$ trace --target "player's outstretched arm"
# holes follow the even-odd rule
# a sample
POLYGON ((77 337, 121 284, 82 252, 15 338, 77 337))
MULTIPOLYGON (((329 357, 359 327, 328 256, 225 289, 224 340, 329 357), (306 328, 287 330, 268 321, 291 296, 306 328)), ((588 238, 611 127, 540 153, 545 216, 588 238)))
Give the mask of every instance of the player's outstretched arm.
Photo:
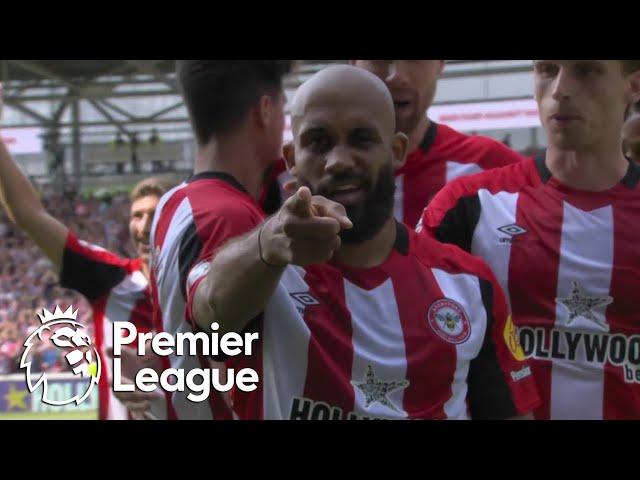
MULTIPOLYGON (((39 199, 36 191, 31 183, 22 172, 9 153, 4 143, 0 139, 0 200, 12 221, 26 233, 52 261, 60 270, 68 229, 63 224, 47 213, 39 199)), ((3 91, 0 83, 0 121, 2 117, 3 91)))
POLYGON ((276 214, 250 233, 233 241, 219 251, 211 263, 207 275, 196 287, 192 307, 193 317, 201 328, 208 330, 212 322, 217 322, 221 332, 242 331, 249 322, 263 311, 269 299, 274 292, 285 267, 291 265, 305 266, 328 261, 340 246, 340 231, 352 226, 342 206, 325 198, 312 195, 308 188, 302 187, 288 199, 276 214))

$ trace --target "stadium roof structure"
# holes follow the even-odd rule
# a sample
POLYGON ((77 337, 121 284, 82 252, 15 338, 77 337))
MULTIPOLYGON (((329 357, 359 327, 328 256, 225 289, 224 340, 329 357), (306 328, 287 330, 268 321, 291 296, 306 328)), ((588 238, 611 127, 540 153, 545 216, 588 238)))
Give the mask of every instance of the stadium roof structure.
MULTIPOLYGON (((188 120, 177 90, 174 70, 176 60, 0 60, 0 80, 5 84, 5 104, 19 112, 18 120, 5 122, 5 127, 27 127, 31 126, 66 128, 77 126, 114 127, 123 134, 131 135, 131 126, 145 124, 183 124, 188 128, 188 120), (140 108, 149 106, 153 103, 128 102, 127 99, 150 99, 150 97, 166 97, 158 109, 140 108), (88 103, 93 115, 86 116, 69 111, 76 101, 88 103)), ((449 60, 443 76, 449 78, 518 72, 531 70, 530 62, 466 60, 449 60)), ((330 64, 346 62, 338 60, 302 60, 295 72, 286 79, 285 88, 293 90, 314 73, 330 64)))
MULTIPOLYGON (((82 170, 84 144, 110 144, 118 132, 133 144, 133 139, 154 132, 167 141, 186 141, 194 139, 186 110, 178 91, 175 73, 175 60, 0 60, 0 79, 4 86, 5 108, 3 114, 2 128, 26 128, 32 132, 36 130, 43 141, 44 148, 70 147, 74 174, 79 180, 82 170)), ((443 79, 460 79, 471 77, 489 77, 532 71, 531 60, 448 60, 443 79)), ((290 99, 299 85, 315 73, 328 65, 348 62, 344 60, 301 60, 293 73, 285 79, 284 86, 290 99)), ((456 98, 444 98, 442 104, 455 102, 456 98)), ((468 103, 483 99, 465 98, 468 103)))
MULTIPOLYGON (((175 60, 1 60, 0 65, 0 79, 5 85, 5 104, 22 113, 20 122, 9 123, 8 127, 44 126, 71 127, 74 121, 70 118, 65 121, 64 114, 76 101, 87 101, 103 118, 86 122, 79 118, 80 125, 102 126, 112 125, 128 135, 127 125, 135 124, 188 122, 184 111, 179 115, 169 115, 182 107, 175 79, 175 60), (140 113, 123 107, 122 103, 113 100, 163 96, 175 97, 173 103, 157 111, 140 113), (44 113, 42 108, 35 108, 38 102, 48 102, 48 114, 44 113)), ((296 88, 302 80, 332 61, 302 61, 299 71, 285 81, 285 88, 296 88)))

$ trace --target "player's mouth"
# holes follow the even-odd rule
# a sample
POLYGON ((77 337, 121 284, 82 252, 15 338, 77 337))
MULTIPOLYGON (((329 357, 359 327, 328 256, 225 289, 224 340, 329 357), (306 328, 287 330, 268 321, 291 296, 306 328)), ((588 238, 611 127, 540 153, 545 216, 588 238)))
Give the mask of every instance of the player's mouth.
POLYGON ((330 199, 343 205, 349 205, 358 203, 364 200, 365 192, 360 183, 345 183, 331 187, 327 196, 330 199))
POLYGON ((142 254, 148 255, 150 251, 150 247, 148 243, 147 242, 139 241, 137 243, 138 247, 138 251, 142 254))
POLYGON ((562 114, 558 113, 560 114, 556 114, 549 116, 550 120, 559 124, 564 125, 569 123, 575 121, 579 120, 581 118, 577 115, 571 114, 562 114))
POLYGON ((409 108, 411 106, 411 102, 407 100, 394 100, 394 107, 397 113, 398 112, 402 112, 409 108))

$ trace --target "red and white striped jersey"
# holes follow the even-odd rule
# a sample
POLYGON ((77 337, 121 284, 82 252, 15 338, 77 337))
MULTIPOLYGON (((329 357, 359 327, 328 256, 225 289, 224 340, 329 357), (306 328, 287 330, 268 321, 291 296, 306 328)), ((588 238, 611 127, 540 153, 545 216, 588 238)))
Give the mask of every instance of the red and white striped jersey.
MULTIPOLYGON (((158 330, 173 334, 196 331, 189 313, 191 309, 189 293, 194 292, 197 285, 204 277, 203 271, 213 258, 216 250, 230 239, 249 232, 263 220, 263 214, 258 204, 232 176, 218 172, 205 172, 192 177, 163 196, 158 205, 151 232, 152 256, 151 282, 154 301, 154 324, 158 330)), ((172 393, 168 414, 170 418, 187 419, 231 419, 231 412, 221 395, 212 392, 208 402, 195 403, 186 398, 190 391, 172 393)), ((165 368, 191 369, 216 367, 209 358, 203 356, 169 355, 165 368)))
MULTIPOLYGON (((502 144, 488 137, 480 136, 468 136, 445 125, 432 122, 418 148, 409 154, 403 167, 397 171, 395 180, 396 186, 394 204, 394 215, 396 219, 413 228, 419 220, 422 212, 429 202, 444 185, 456 178, 481 172, 485 170, 501 167, 522 161, 524 157, 502 144)), ((283 184, 293 178, 286 169, 285 162, 281 160, 273 165, 267 178, 261 201, 267 214, 274 212, 288 195, 282 188, 283 184)))
POLYGON ((459 177, 469 175, 519 162, 525 159, 517 153, 496 140, 483 136, 468 136, 445 125, 432 122, 418 149, 410 153, 403 167, 396 172, 395 217, 412 228, 417 224, 423 210, 437 193, 449 182, 459 177))
POLYGON ((142 272, 142 259, 131 259, 123 258, 98 246, 80 240, 70 231, 66 241, 60 278, 61 285, 79 292, 87 298, 92 305, 95 331, 95 342, 103 367, 103 372, 99 380, 99 418, 106 420, 125 420, 129 418, 129 413, 122 403, 118 401, 111 390, 112 362, 106 354, 107 349, 113 347, 113 322, 126 321, 135 324, 139 333, 151 331, 152 327, 152 312, 151 297, 148 282, 142 272))
POLYGON ((539 402, 529 366, 515 357, 525 358, 518 346, 503 294, 485 263, 456 248, 417 235, 398 222, 396 245, 386 261, 378 267, 362 269, 331 263, 304 268, 288 266, 255 328, 262 333, 253 355, 233 357, 227 361, 230 368, 254 368, 262 379, 254 393, 233 392, 234 411, 241 419, 442 419, 505 418, 531 411, 539 402))
POLYGON ((640 230, 635 226, 640 219, 640 167, 630 163, 627 174, 620 183, 608 191, 589 192, 572 189, 553 178, 544 161, 544 155, 521 163, 453 182, 440 192, 425 211, 419 229, 442 241, 453 243, 486 260, 508 296, 522 347, 532 361, 532 368, 543 402, 534 414, 540 419, 640 419, 640 310, 636 307, 640 281, 640 230))

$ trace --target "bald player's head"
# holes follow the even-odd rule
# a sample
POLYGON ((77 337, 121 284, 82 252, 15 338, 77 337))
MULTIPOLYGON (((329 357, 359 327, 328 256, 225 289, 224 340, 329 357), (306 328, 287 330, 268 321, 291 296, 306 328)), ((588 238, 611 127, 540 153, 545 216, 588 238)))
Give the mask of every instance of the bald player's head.
POLYGON ((291 103, 291 117, 294 140, 292 144, 285 147, 285 157, 291 173, 297 178, 298 184, 308 186, 314 194, 322 195, 344 205, 350 218, 354 224, 354 228, 344 231, 343 242, 357 243, 368 239, 375 235, 392 215, 395 184, 393 171, 403 165, 408 138, 401 133, 395 133, 395 117, 393 101, 385 84, 376 76, 365 70, 346 65, 327 67, 313 76, 299 88, 291 103))
POLYGON ((339 65, 326 68, 313 76, 298 89, 291 104, 292 125, 294 132, 299 123, 309 111, 315 108, 332 108, 338 110, 352 110, 358 106, 369 112, 373 120, 385 134, 391 137, 395 130, 395 116, 393 100, 387 87, 379 78, 367 71, 348 65, 339 65))

